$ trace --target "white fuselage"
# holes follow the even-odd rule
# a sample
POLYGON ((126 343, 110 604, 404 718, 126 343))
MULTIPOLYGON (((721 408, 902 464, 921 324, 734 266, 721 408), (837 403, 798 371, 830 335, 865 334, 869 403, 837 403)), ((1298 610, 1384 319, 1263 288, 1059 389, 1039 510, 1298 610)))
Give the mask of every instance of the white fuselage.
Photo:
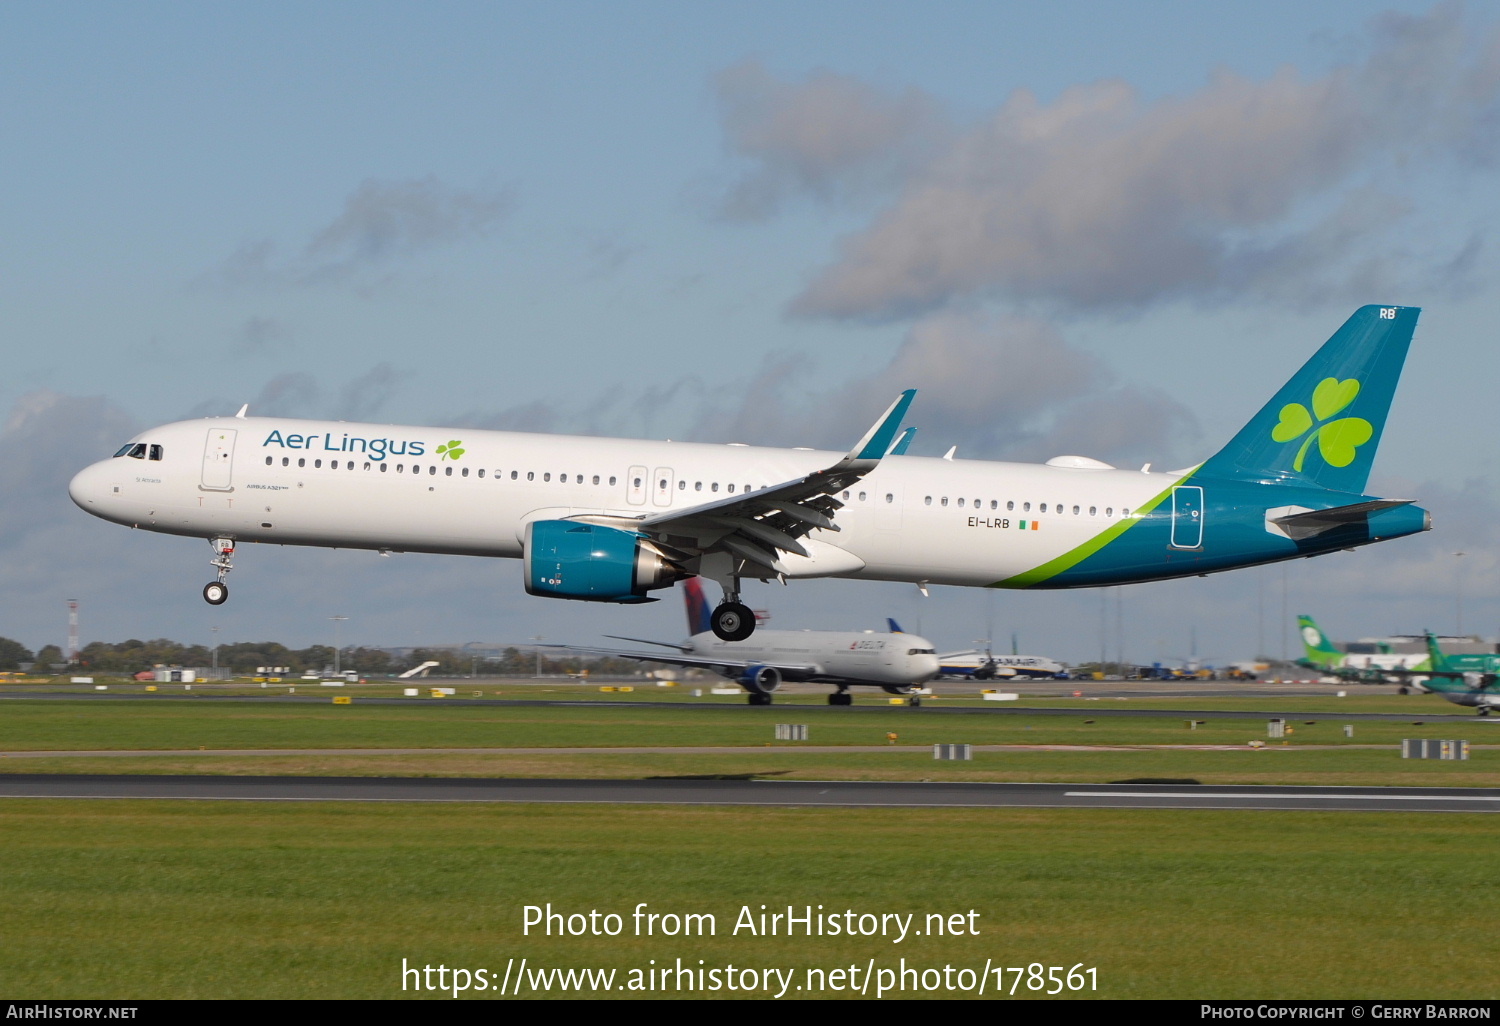
POLYGON ((725 642, 710 632, 693 635, 684 645, 687 654, 732 662, 778 666, 807 666, 808 672, 783 672, 787 679, 902 685, 921 684, 936 677, 940 665, 929 640, 910 634, 881 634, 870 632, 794 631, 759 629, 747 641, 725 642))
POLYGON ((1009 670, 1015 676, 1054 678, 1066 674, 1067 668, 1060 663, 1045 657, 1018 655, 993 654, 980 650, 970 650, 940 655, 940 664, 951 672, 967 673, 987 666, 995 670, 1009 670))
MULTIPOLYGON (((251 417, 169 423, 136 436, 148 449, 144 459, 123 455, 95 463, 75 475, 69 493, 81 508, 110 521, 159 533, 265 543, 519 558, 528 522, 594 514, 631 518, 667 512, 795 479, 833 464, 841 454, 813 450, 377 425, 251 417)), ((890 456, 841 498, 836 531, 817 530, 809 537, 809 556, 784 555, 788 577, 832 576, 973 586, 992 584, 1042 564, 1094 538, 1180 479, 1180 474, 890 456)))

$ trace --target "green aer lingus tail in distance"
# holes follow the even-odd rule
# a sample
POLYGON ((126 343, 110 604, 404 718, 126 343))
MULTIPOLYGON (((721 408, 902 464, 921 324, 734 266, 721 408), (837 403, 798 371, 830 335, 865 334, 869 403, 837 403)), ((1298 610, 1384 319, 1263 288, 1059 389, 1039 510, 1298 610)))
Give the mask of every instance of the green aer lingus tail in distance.
POLYGON ((1349 682, 1374 684, 1407 683, 1406 673, 1423 673, 1429 665, 1429 657, 1424 655, 1383 652, 1373 653, 1348 653, 1341 651, 1330 641, 1310 615, 1298 615, 1298 627, 1306 655, 1296 661, 1297 665, 1349 682))

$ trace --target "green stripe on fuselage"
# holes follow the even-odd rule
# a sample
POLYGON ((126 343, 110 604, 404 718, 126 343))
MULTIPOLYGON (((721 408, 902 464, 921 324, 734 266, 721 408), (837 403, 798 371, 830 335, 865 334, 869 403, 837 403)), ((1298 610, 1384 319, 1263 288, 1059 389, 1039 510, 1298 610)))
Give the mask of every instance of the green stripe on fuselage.
POLYGON ((1175 481, 1143 506, 1137 508, 1131 518, 1115 524, 1073 549, 1039 566, 999 582, 986 586, 997 588, 1024 588, 1040 583, 1068 570, 1102 549, 1138 523, 1166 499, 1174 489, 1191 479, 1199 468, 1195 468, 1175 481))

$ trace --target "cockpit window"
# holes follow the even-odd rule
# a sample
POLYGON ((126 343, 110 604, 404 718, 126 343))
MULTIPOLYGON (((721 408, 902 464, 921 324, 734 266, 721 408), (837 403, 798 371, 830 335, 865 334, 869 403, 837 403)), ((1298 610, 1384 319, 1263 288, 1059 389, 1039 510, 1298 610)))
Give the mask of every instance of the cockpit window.
POLYGON ((929 654, 935 654, 935 650, 928 648, 913 648, 908 650, 908 655, 929 654))
POLYGON ((151 444, 149 447, 149 460, 154 461, 161 461, 163 458, 163 446, 158 444, 151 444))
MULTIPOLYGON (((129 443, 124 446, 115 454, 114 458, 125 456, 138 459, 145 459, 147 454, 147 445, 144 443, 129 443)), ((158 456, 152 458, 161 458, 158 456)))

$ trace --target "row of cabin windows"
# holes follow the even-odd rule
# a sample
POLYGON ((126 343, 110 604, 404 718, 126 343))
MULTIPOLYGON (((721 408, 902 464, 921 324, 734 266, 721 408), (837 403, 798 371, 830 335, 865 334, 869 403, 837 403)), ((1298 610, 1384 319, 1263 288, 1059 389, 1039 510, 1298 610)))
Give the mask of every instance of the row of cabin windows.
MULTIPOLYGON (((1069 511, 1064 503, 1054 503, 1051 508, 1055 514, 1065 514, 1069 511)), ((1017 508, 1017 504, 1014 500, 1005 502, 1005 511, 1014 512, 1017 508)), ((969 508, 984 509, 984 502, 979 499, 973 499, 969 508)), ((1032 512, 1032 502, 1022 501, 1020 512, 1032 512)), ((1086 514, 1090 516, 1099 516, 1098 506, 1089 506, 1086 514)), ((1049 503, 1039 503, 1037 512, 1046 514, 1049 510, 1049 503)), ((1084 507, 1073 505, 1070 512, 1074 515, 1082 515, 1084 507)), ((1113 507, 1105 507, 1102 515, 1113 518, 1115 512, 1113 507)), ((999 510, 999 500, 990 500, 988 506, 989 510, 999 510)), ((942 496, 938 501, 941 506, 947 507, 950 501, 948 496, 942 496)), ((957 507, 965 509, 966 499, 961 497, 956 500, 957 507)), ((935 500, 931 495, 924 497, 924 504, 931 506, 935 500)), ((1120 513, 1121 517, 1130 517, 1130 509, 1121 508, 1120 513)))
MULTIPOLYGON (((147 444, 135 443, 121 449, 116 455, 147 459, 147 444)), ((956 499, 956 507, 982 509, 985 503, 979 499, 967 500, 962 497, 956 499)), ((364 461, 363 469, 367 471, 377 466, 380 472, 388 472, 389 463, 364 461)), ((150 445, 149 458, 156 461, 162 459, 162 446, 150 445)), ((1063 503, 1054 503, 1054 513, 1064 514, 1068 511, 1063 503)), ((669 479, 659 479, 658 489, 665 492, 670 486, 669 479)), ((541 481, 549 483, 553 480, 552 472, 542 472, 541 481)), ((710 482, 708 491, 716 493, 720 490, 720 482, 710 482)), ((569 483, 570 474, 557 474, 558 483, 569 483)), ((634 489, 640 489, 645 481, 637 476, 632 482, 634 489)), ((1017 505, 1014 500, 1006 502, 1005 509, 1014 513, 1017 505)), ((1032 502, 1021 502, 1021 512, 1031 512, 1032 502)), ((436 476, 438 465, 427 465, 428 476, 436 476)), ((688 482, 684 478, 678 481, 678 491, 686 491, 688 482)), ((950 498, 942 495, 938 501, 943 508, 949 506, 950 498)), ((585 475, 572 475, 573 483, 584 484, 585 475)), ((538 473, 528 470, 524 480, 535 481, 538 473)), ((422 474, 422 466, 413 464, 410 469, 411 474, 422 474)), ((324 464, 323 459, 313 459, 312 467, 319 470, 324 464)), ((989 500, 989 510, 999 510, 999 500, 989 500)), ((1098 506, 1089 506, 1088 516, 1099 516, 1098 506)), ((509 480, 520 480, 520 472, 513 470, 509 472, 509 480)), ((1113 518, 1114 507, 1105 507, 1102 515, 1113 518)), ((445 476, 454 476, 454 466, 443 467, 445 476)), ((1039 503, 1038 512, 1048 513, 1049 503, 1039 503)), ((885 503, 894 503, 894 493, 884 493, 885 503)), ((1072 515, 1082 515, 1082 506, 1072 505, 1072 515)), ((328 469, 339 469, 340 461, 329 460, 328 469)), ((860 490, 857 501, 868 501, 868 493, 860 490)), ((458 476, 470 477, 470 468, 462 467, 458 476)), ((399 463, 394 465, 397 473, 406 473, 405 465, 399 463)), ((281 457, 281 466, 291 466, 291 457, 281 457)), ((592 475, 592 485, 601 485, 601 475, 592 475)), ((308 462, 306 458, 298 458, 297 467, 305 468, 308 462)), ((696 481, 693 490, 704 491, 704 482, 696 481)), ((726 486, 727 493, 734 494, 737 486, 731 483, 726 486)), ((924 505, 933 505, 934 497, 929 495, 924 498, 924 505)), ((478 469, 475 476, 483 479, 486 475, 486 469, 478 469)), ((609 475, 608 486, 615 486, 618 478, 609 475)), ((1124 507, 1120 512, 1121 517, 1129 517, 1130 509, 1124 507)), ((355 470, 355 461, 346 461, 345 468, 355 470)), ((267 456, 265 462, 267 466, 273 465, 275 457, 267 456)), ((502 478, 503 472, 497 469, 493 476, 497 480, 502 478)), ((841 497, 847 501, 851 496, 851 491, 844 491, 841 497)), ((742 490, 747 493, 753 489, 747 483, 742 490)))
MULTIPOLYGON (((977 499, 970 501, 961 497, 955 501, 958 508, 985 509, 983 500, 977 499)), ((1066 513, 1066 506, 1061 503, 1055 503, 1052 507, 1057 514, 1066 513)), ((1024 500, 1021 504, 1021 512, 1030 512, 1033 504, 1024 500)), ((1000 507, 998 500, 989 500, 988 509, 997 511, 1000 507)), ((1105 507, 1102 515, 1113 518, 1115 512, 1113 507, 1105 507)), ((857 492, 858 501, 863 502, 868 501, 868 493, 864 491, 857 492)), ((1091 505, 1088 509, 1088 516, 1099 516, 1099 508, 1091 505)), ((1006 501, 1005 509, 1012 512, 1016 510, 1016 501, 1006 501)), ((946 508, 950 502, 949 496, 939 497, 938 503, 946 508)), ((885 503, 894 503, 894 493, 885 493, 884 498, 885 503)), ((1039 513, 1048 513, 1049 504, 1041 503, 1038 508, 1039 513)), ((1074 515, 1082 515, 1082 506, 1074 505, 1071 510, 1074 515)), ((931 506, 935 498, 929 495, 924 498, 924 504, 931 506)), ((842 498, 847 502, 851 496, 851 491, 843 491, 842 498)), ((1127 508, 1120 510, 1121 517, 1128 517, 1131 511, 1127 508)))
MULTIPOLYGON (((657 492, 665 492, 670 490, 670 480, 663 478, 657 480, 657 492)), ((632 479, 632 487, 638 490, 642 488, 644 481, 640 476, 632 479)), ((719 492, 721 487, 720 482, 709 482, 708 491, 715 493, 719 492)), ((687 479, 679 479, 677 485, 678 491, 686 491, 688 484, 687 479)), ((701 492, 705 490, 705 483, 701 481, 695 481, 693 487, 694 491, 701 492)), ((736 491, 736 484, 730 483, 724 486, 727 493, 733 495, 736 491)), ((747 493, 752 490, 750 484, 743 485, 743 491, 747 493)), ((615 480, 611 478, 611 485, 615 480)))
MULTIPOLYGON (((379 472, 389 472, 392 465, 386 462, 363 461, 363 469, 367 471, 378 468, 379 472)), ((393 465, 396 473, 422 474, 422 465, 413 464, 408 470, 405 464, 399 463, 393 465)), ((312 469, 324 468, 324 461, 319 457, 311 461, 312 469)), ((438 475, 438 465, 427 465, 426 471, 429 476, 438 475)), ((570 474, 557 474, 557 483, 569 483, 570 474)), ((307 468, 309 462, 307 458, 298 458, 295 465, 300 468, 307 468)), ((341 464, 339 460, 330 460, 326 463, 329 469, 339 469, 341 464)), ((471 467, 461 467, 457 476, 470 477, 471 467)), ((540 475, 543 482, 552 482, 554 475, 550 472, 544 472, 540 475)), ((450 465, 442 468, 445 476, 454 476, 455 468, 450 465)), ((586 476, 579 474, 572 476, 574 484, 583 484, 586 476)), ((520 472, 513 470, 509 472, 509 480, 520 480, 520 472)), ((537 472, 526 472, 525 481, 537 480, 537 472)), ((280 461, 283 467, 291 467, 291 457, 282 457, 280 461)), ((486 477, 486 469, 480 468, 473 475, 481 479, 486 477)), ((355 470, 355 461, 347 461, 343 464, 346 470, 355 470)), ((503 479, 504 472, 496 469, 492 475, 495 480, 503 479)), ((601 485, 601 475, 593 475, 591 480, 594 485, 601 485)), ((613 486, 617 484, 617 476, 608 476, 608 485, 613 486)), ((274 465, 275 457, 267 456, 264 461, 267 466, 274 465)))
POLYGON ((163 446, 158 444, 136 443, 128 443, 115 454, 113 458, 126 457, 138 459, 148 459, 152 461, 161 461, 163 457, 163 446))

